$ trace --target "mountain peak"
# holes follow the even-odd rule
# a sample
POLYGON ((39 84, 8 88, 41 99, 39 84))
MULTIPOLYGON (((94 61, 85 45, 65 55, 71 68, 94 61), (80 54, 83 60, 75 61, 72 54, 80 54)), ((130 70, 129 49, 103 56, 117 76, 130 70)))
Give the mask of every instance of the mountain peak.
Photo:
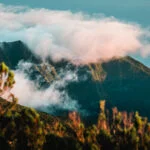
POLYGON ((2 42, 1 44, 0 51, 1 55, 0 58, 0 62, 4 61, 10 68, 14 69, 17 65, 20 60, 25 60, 23 61, 31 60, 36 62, 38 61, 37 59, 27 46, 28 45, 25 45, 22 41, 18 40, 19 41, 11 42, 2 42))

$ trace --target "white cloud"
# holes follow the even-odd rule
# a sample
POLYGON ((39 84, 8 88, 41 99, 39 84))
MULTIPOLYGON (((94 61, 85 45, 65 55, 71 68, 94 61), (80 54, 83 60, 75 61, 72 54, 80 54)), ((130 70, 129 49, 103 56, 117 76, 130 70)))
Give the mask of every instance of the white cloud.
POLYGON ((146 48, 144 51, 144 47, 149 47, 148 42, 146 37, 150 31, 148 29, 144 29, 137 24, 127 23, 116 19, 112 17, 108 18, 103 15, 91 16, 81 13, 73 13, 69 11, 55 11, 44 9, 33 9, 15 6, 6 6, 1 4, 0 7, 0 41, 8 41, 21 40, 27 44, 35 53, 41 56, 43 60, 47 57, 51 57, 55 61, 59 61, 62 59, 66 59, 74 63, 85 64, 100 61, 98 60, 108 59, 114 56, 122 56, 131 54, 139 52, 139 50, 142 55, 146 56, 150 54, 150 50, 146 48))
POLYGON ((15 77, 16 83, 11 91, 14 94, 19 98, 19 104, 36 108, 39 108, 44 111, 49 112, 53 112, 53 106, 57 108, 72 110, 79 110, 79 106, 76 100, 71 99, 68 94, 65 90, 65 86, 66 87, 68 83, 73 82, 77 82, 78 80, 78 78, 75 72, 67 71, 60 72, 59 76, 61 76, 61 80, 56 80, 52 82, 50 86, 46 89, 43 90, 38 88, 36 83, 35 82, 30 80, 28 74, 24 72, 26 71, 24 70, 29 70, 32 65, 31 63, 27 63, 21 62, 20 64, 19 62, 18 68, 15 72, 15 77), (60 90, 60 88, 62 89, 63 87, 63 90, 60 90))

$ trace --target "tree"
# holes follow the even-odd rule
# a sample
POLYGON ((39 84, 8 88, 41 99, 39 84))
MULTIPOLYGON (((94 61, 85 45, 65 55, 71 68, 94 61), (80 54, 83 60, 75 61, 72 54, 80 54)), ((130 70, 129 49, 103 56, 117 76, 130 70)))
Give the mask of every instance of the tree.
POLYGON ((9 91, 12 89, 12 88, 15 82, 14 78, 14 74, 4 62, 3 62, 1 63, 0 64, 0 97, 1 97, 10 101, 14 101, 15 99, 14 95, 9 91))

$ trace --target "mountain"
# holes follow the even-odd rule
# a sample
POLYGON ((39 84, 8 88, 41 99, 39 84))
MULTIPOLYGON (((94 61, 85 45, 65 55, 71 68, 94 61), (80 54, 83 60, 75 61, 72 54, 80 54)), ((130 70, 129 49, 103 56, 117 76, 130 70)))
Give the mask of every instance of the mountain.
POLYGON ((16 41, 14 42, 4 42, 0 43, 0 62, 4 61, 10 68, 14 69, 17 65, 20 60, 24 60, 25 61, 30 60, 36 62, 40 61, 34 56, 26 45, 20 41, 16 41))
POLYGON ((65 60, 56 63, 49 59, 47 64, 42 64, 41 60, 34 54, 33 54, 25 44, 20 41, 6 43, 1 43, 0 54, 1 52, 0 60, 5 62, 10 68, 14 69, 17 65, 20 60, 29 61, 34 64, 32 75, 30 71, 28 76, 31 76, 33 81, 35 79, 37 74, 41 76, 44 80, 42 86, 45 85, 50 86, 51 82, 57 79, 57 81, 61 69, 65 71, 69 70, 76 73, 78 77, 78 81, 73 81, 65 86, 65 90, 71 98, 77 100, 82 109, 87 111, 89 116, 96 119, 99 112, 99 108, 98 106, 99 100, 105 99, 107 102, 107 108, 111 108, 117 106, 120 110, 135 111, 135 110, 139 111, 142 115, 150 117, 150 112, 149 108, 150 104, 150 93, 149 95, 150 87, 150 69, 138 61, 129 56, 124 57, 120 58, 115 58, 115 57, 108 61, 100 63, 81 66, 76 66, 70 63, 65 60))
MULTIPOLYGON (((150 103, 150 96, 149 92, 150 88, 150 69, 145 66, 139 62, 128 56, 127 57, 121 58, 116 59, 118 58, 113 59, 108 62, 105 62, 101 64, 92 64, 93 69, 92 72, 94 72, 92 76, 88 76, 90 77, 85 81, 79 82, 72 84, 68 85, 68 90, 70 94, 74 98, 79 100, 82 105, 94 115, 95 114, 96 115, 98 110, 99 109, 95 107, 98 106, 99 100, 103 100, 103 99, 107 100, 108 108, 111 108, 115 106, 122 110, 133 111, 137 110, 138 111, 143 115, 150 117, 150 113, 149 109, 150 103), (99 68, 103 68, 102 75, 102 76, 106 76, 104 80, 101 80, 101 76, 99 68), (93 77, 93 76, 96 76, 97 74, 97 78, 93 77)), ((86 67, 80 68, 82 69, 87 70, 90 68, 86 67)))

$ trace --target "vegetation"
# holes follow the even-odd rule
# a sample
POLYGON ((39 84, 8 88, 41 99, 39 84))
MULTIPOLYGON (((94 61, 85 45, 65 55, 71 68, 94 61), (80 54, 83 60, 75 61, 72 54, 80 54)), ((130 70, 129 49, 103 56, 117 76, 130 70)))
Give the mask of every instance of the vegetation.
POLYGON ((38 71, 39 72, 42 77, 43 77, 46 82, 50 84, 55 78, 58 78, 58 75, 55 69, 55 67, 49 64, 43 64, 39 65, 40 66, 36 65, 34 66, 37 72, 38 71))
POLYGON ((11 93, 10 92, 10 91, 13 86, 15 82, 14 77, 14 73, 10 70, 9 69, 3 61, 0 65, 0 95, 1 97, 7 93, 8 96, 7 97, 8 100, 12 101, 16 100, 13 94, 11 93))
POLYGON ((123 150, 146 150, 150 149, 150 124, 147 118, 141 117, 138 112, 133 113, 121 112, 116 108, 113 108, 111 113, 105 110, 105 101, 100 101, 100 111, 97 123, 90 126, 86 126, 81 120, 80 115, 76 112, 70 112, 68 119, 64 120, 49 115, 44 113, 37 112, 33 109, 28 108, 17 105, 16 106, 16 102, 7 102, 1 99, 0 108, 0 148, 10 149, 15 150, 29 149, 34 150, 46 150, 50 148, 54 150, 64 149, 65 150, 85 150, 123 150))
MULTIPOLYGON (((17 99, 15 98, 10 102, 5 101, 7 100, 0 99, 0 149, 5 150, 50 150, 48 149, 57 150, 120 150, 150 150, 150 124, 147 118, 140 116, 138 112, 132 113, 123 112, 119 111, 116 107, 109 111, 105 109, 105 100, 100 100, 100 110, 98 118, 97 123, 89 126, 82 122, 80 115, 76 112, 71 112, 68 114, 68 118, 64 119, 57 118, 44 113, 38 112, 33 109, 21 106, 17 104, 17 99)), ((9 70, 5 64, 1 64, 1 74, 8 74, 8 78, 6 78, 5 82, 1 81, 1 85, 3 83, 14 83, 13 77, 14 77, 13 73, 9 70)), ((11 84, 7 84, 8 88, 13 86, 11 84)), ((3 80, 3 78, 0 79, 3 80)))
POLYGON ((107 75, 102 66, 102 64, 92 64, 88 65, 88 66, 91 71, 92 77, 94 81, 104 81, 107 75))

